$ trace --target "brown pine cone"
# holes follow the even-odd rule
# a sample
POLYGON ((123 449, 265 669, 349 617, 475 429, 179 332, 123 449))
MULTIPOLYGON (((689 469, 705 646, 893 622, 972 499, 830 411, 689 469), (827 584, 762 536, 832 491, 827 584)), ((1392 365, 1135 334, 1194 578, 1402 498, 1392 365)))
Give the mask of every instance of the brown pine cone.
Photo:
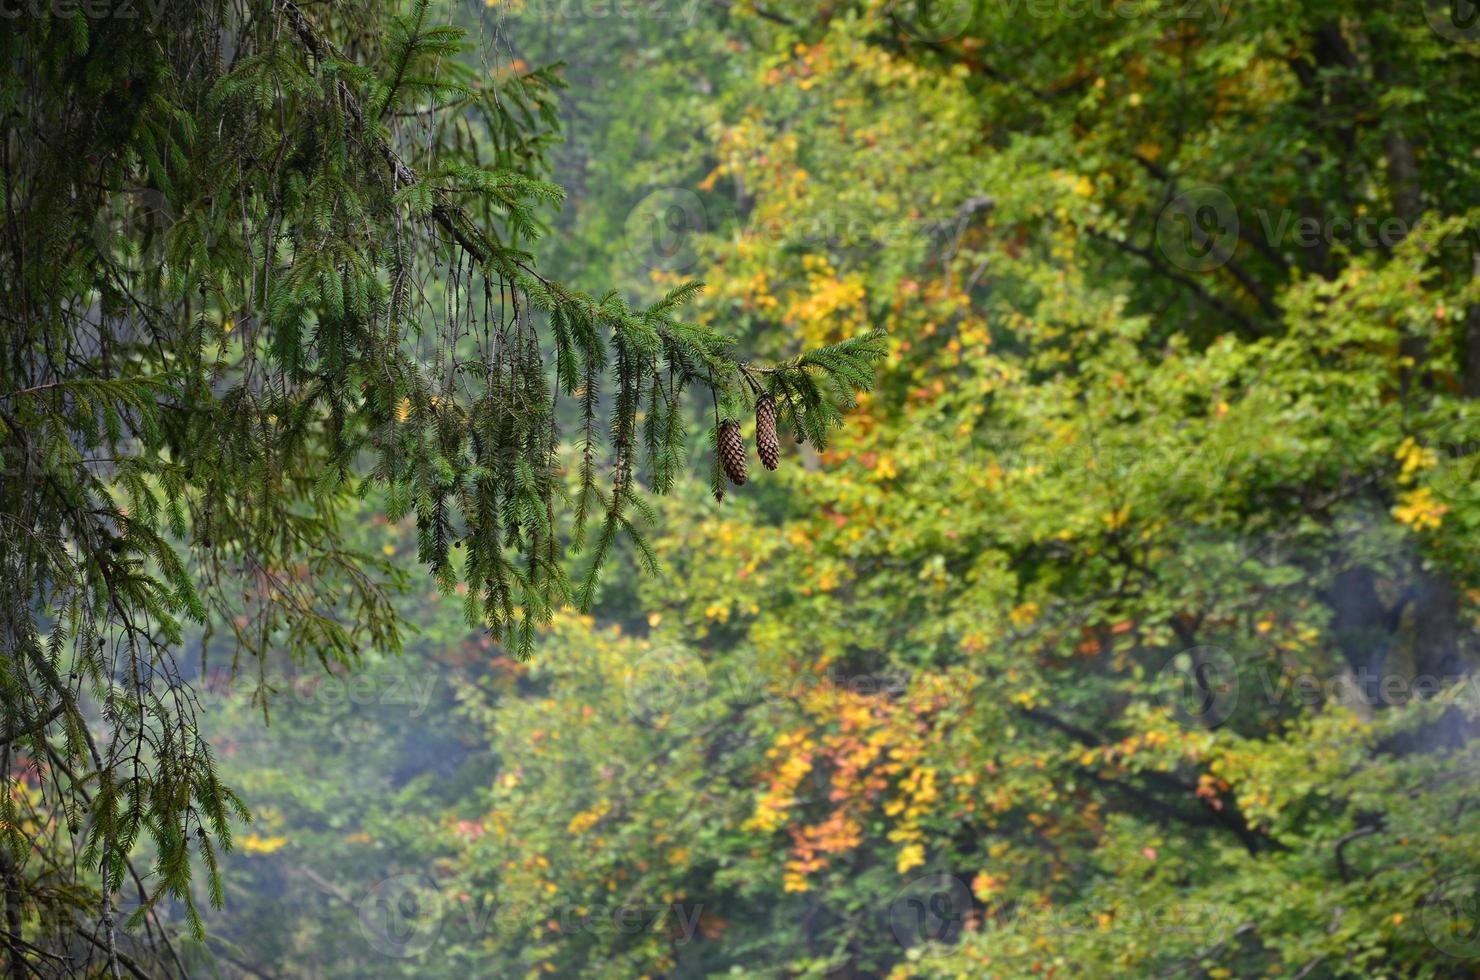
POLYGON ((779 464, 780 451, 777 431, 776 402, 770 394, 763 394, 758 399, 756 405, 756 438, 758 453, 764 466, 769 470, 776 470, 779 464))
POLYGON ((718 432, 718 451, 722 465, 730 481, 737 486, 743 485, 746 481, 747 462, 745 445, 738 424, 733 419, 721 422, 718 432))

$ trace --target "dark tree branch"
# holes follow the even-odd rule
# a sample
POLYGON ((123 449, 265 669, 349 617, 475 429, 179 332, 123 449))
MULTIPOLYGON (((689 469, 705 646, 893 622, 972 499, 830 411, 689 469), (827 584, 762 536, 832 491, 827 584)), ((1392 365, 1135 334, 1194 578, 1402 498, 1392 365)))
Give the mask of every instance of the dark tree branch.
POLYGON ((1250 335, 1256 337, 1263 336, 1266 332, 1245 314, 1228 304, 1194 279, 1171 268, 1157 257, 1154 251, 1091 229, 1089 234, 1129 254, 1141 259, 1163 276, 1179 284, 1196 299, 1213 310, 1237 323, 1250 335))
POLYGON ((42 716, 27 724, 14 729, 8 729, 0 733, 0 745, 8 745, 18 739, 30 737, 40 733, 67 710, 67 701, 61 701, 42 716))
POLYGON ((1379 833, 1382 829, 1380 825, 1367 825, 1356 829, 1339 838, 1334 847, 1335 862, 1340 876, 1343 882, 1350 883, 1352 879, 1351 870, 1346 860, 1344 852, 1346 847, 1357 840, 1379 833))
MULTIPOLYGON (((1241 813, 1226 800, 1211 801, 1198 795, 1197 800, 1206 808, 1206 813, 1191 813, 1155 796, 1146 788, 1086 772, 1087 776, 1099 784, 1111 787, 1125 793, 1144 805, 1180 822, 1194 826, 1221 828, 1234 834, 1249 853, 1255 855, 1267 850, 1284 848, 1250 827, 1241 813)), ((1086 747, 1099 747, 1105 744, 1103 739, 1091 732, 1041 709, 1023 707, 1018 709, 1022 715, 1068 736, 1086 747)), ((1166 789, 1178 795, 1196 792, 1196 787, 1187 785, 1169 773, 1149 771, 1139 774, 1149 783, 1166 789)))

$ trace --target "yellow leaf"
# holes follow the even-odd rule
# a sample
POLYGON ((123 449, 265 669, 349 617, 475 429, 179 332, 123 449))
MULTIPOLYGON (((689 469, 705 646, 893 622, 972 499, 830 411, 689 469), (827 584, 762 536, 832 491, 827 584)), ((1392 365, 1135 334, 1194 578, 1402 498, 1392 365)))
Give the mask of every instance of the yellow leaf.
POLYGON ((925 858, 923 845, 912 843, 901 849, 897 859, 897 871, 902 874, 913 868, 924 864, 925 858))
POLYGON ((270 854, 276 852, 286 845, 288 838, 284 836, 262 836, 253 832, 239 839, 240 846, 250 853, 263 854, 270 854))

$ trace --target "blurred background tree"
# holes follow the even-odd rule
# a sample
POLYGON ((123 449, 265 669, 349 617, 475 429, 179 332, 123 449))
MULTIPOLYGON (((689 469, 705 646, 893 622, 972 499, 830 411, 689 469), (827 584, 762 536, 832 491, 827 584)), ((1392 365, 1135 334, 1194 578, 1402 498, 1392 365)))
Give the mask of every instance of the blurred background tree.
MULTIPOLYGON (((573 191, 561 208, 530 213, 553 229, 541 272, 593 291, 616 285, 635 309, 700 276, 711 286, 692 308, 697 325, 783 363, 803 350, 887 327, 890 355, 850 424, 825 450, 784 442, 779 473, 716 504, 705 481, 676 477, 651 542, 664 577, 612 576, 587 616, 558 611, 534 660, 464 624, 457 603, 418 584, 394 603, 423 630, 399 654, 371 649, 358 671, 309 676, 267 655, 279 689, 265 732, 250 689, 226 684, 205 713, 224 775, 259 811, 227 867, 227 900, 189 964, 240 976, 696 975, 815 976, 1470 976, 1480 964, 1476 725, 1480 571, 1476 563, 1480 287, 1476 287, 1476 35, 1440 4, 1371 9, 1324 3, 1082 5, 844 2, 588 4, 526 1, 456 8, 500 78, 565 59, 567 142, 551 147, 555 180, 573 191)), ((346 543, 399 565, 421 544, 410 523, 374 521, 374 504, 347 504, 346 543)), ((633 546, 616 544, 612 561, 637 565, 633 546)))

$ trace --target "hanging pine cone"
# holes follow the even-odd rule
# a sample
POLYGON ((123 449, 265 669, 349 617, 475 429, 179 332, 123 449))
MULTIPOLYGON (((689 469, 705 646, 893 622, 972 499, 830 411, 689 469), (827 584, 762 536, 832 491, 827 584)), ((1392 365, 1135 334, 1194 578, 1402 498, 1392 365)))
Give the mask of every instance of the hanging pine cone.
POLYGON ((725 420, 720 425, 718 432, 718 451, 722 465, 730 481, 738 486, 743 485, 746 481, 747 462, 745 445, 738 424, 732 420, 725 420))
POLYGON ((776 402, 770 394, 763 394, 758 399, 756 405, 756 440, 758 453, 764 466, 769 470, 776 470, 779 463, 780 448, 777 435, 776 412, 776 402))

